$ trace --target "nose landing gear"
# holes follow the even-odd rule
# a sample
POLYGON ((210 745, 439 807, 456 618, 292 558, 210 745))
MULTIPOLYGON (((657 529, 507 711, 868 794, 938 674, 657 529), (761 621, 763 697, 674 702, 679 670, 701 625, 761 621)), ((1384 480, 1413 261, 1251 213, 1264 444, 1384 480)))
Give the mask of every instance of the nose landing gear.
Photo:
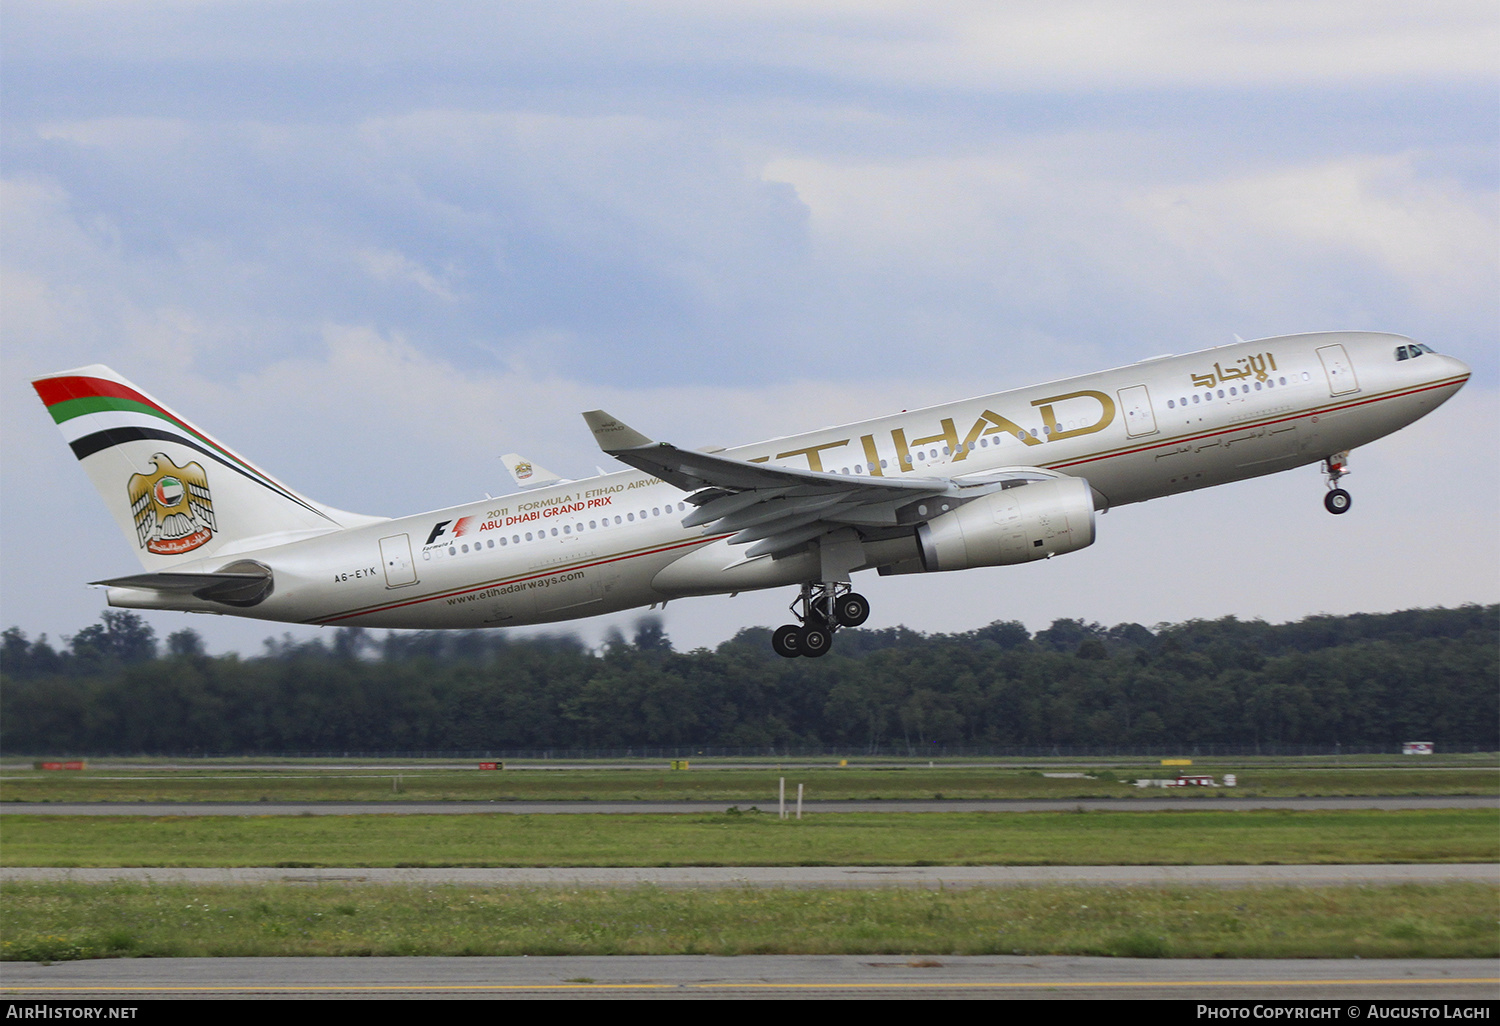
POLYGON ((1328 490, 1324 499, 1325 508, 1330 514, 1340 515, 1347 512, 1353 503, 1349 492, 1337 486, 1338 481, 1349 472, 1347 466, 1349 453, 1345 451, 1328 457, 1323 463, 1323 470, 1327 483, 1328 490))
POLYGON ((866 621, 870 613, 868 600, 852 591, 851 585, 837 582, 803 583, 799 596, 789 607, 799 623, 785 625, 777 629, 772 636, 772 648, 779 655, 786 657, 820 657, 830 650, 834 632, 841 628, 858 626, 866 621))

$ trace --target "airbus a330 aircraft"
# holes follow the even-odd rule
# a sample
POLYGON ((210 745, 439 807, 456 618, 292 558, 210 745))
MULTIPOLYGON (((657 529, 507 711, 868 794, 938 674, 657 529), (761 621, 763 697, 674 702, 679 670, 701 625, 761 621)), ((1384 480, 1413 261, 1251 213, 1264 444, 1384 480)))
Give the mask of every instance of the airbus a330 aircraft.
POLYGON ((853 572, 929 573, 1018 564, 1074 551, 1094 543, 1096 511, 1322 462, 1330 513, 1347 513, 1351 497, 1339 484, 1350 451, 1410 424, 1455 394, 1471 375, 1466 365, 1403 336, 1344 332, 1292 335, 1236 344, 731 449, 687 450, 648 438, 600 410, 583 414, 602 450, 632 469, 566 482, 511 455, 505 462, 520 484, 534 475, 544 483, 513 495, 397 519, 343 513, 297 493, 102 365, 36 378, 34 386, 147 571, 100 582, 112 606, 217 613, 308 624, 400 628, 483 628, 566 620, 697 595, 800 585, 791 623, 775 631, 772 647, 783 656, 819 656, 829 650, 835 630, 865 622, 869 606, 850 586, 853 572))

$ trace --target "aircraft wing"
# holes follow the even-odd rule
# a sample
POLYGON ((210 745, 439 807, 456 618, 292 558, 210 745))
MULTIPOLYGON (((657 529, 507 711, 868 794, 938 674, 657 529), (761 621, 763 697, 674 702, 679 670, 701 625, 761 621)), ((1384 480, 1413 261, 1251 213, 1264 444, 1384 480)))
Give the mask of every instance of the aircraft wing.
POLYGON ((683 520, 684 527, 705 526, 705 533, 734 532, 730 544, 748 544, 747 558, 787 551, 821 535, 845 527, 880 528, 917 523, 939 513, 937 502, 930 505, 922 501, 952 492, 954 484, 945 478, 852 476, 753 463, 713 453, 686 450, 647 438, 601 410, 583 414, 603 450, 620 461, 691 493, 687 500, 698 508, 683 520))

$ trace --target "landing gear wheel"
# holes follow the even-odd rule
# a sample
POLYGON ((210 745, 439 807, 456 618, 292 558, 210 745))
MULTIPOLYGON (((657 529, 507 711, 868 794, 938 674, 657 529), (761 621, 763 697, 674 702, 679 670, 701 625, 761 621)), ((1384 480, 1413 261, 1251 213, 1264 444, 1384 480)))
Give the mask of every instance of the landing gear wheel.
POLYGON ((1340 515, 1346 513, 1352 504, 1352 498, 1346 490, 1339 488, 1335 488, 1328 491, 1324 499, 1324 506, 1330 514, 1340 515))
POLYGON ((1328 489, 1324 499, 1324 506, 1330 514, 1340 515, 1346 513, 1352 504, 1352 499, 1348 492, 1337 486, 1342 477, 1348 474, 1349 451, 1345 451, 1328 456, 1323 462, 1322 468, 1328 489))
POLYGON ((803 628, 797 625, 789 624, 776 629, 772 637, 772 648, 775 653, 786 658, 793 658, 803 654, 801 650, 803 628))
POLYGON ((791 613, 798 623, 785 625, 773 632, 772 645, 774 652, 784 657, 820 657, 830 650, 835 633, 845 627, 859 626, 867 620, 870 612, 869 603, 863 596, 853 593, 850 584, 836 581, 810 582, 802 584, 798 598, 790 605, 791 613))
POLYGON ((824 627, 818 625, 810 624, 800 629, 800 654, 807 657, 821 657, 831 649, 832 633, 824 627))
POLYGON ((870 608, 866 599, 861 595, 852 592, 839 597, 835 604, 835 614, 840 625, 848 627, 858 627, 865 622, 870 614, 870 608))

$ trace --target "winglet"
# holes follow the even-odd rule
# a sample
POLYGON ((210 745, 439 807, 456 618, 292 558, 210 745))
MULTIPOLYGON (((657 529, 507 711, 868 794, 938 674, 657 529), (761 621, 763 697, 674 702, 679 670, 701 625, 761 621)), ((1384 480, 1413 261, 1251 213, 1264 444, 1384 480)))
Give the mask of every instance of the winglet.
POLYGON ((601 449, 607 453, 611 453, 654 445, 653 441, 619 421, 603 410, 585 411, 583 416, 601 449))

